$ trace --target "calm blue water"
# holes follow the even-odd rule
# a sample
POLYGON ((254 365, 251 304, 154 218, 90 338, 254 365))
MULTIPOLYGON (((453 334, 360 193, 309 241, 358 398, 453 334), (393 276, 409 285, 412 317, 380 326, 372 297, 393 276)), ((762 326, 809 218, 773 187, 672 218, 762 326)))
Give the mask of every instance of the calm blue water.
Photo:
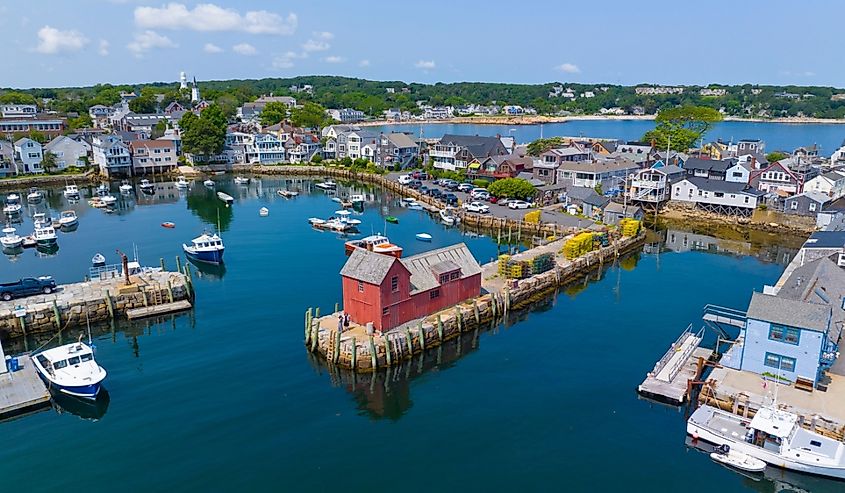
MULTIPOLYGON (((628 141, 640 139, 643 134, 654 127, 654 121, 634 120, 580 120, 561 123, 553 123, 541 125, 486 125, 464 124, 430 124, 418 125, 410 124, 378 126, 372 128, 382 131, 398 131, 409 132, 419 135, 421 126, 423 138, 438 138, 447 133, 457 134, 490 136, 498 134, 514 136, 518 142, 527 143, 540 138, 542 132, 542 137, 563 136, 581 136, 619 139, 628 141)), ((784 123, 728 121, 719 123, 704 137, 708 140, 714 140, 720 138, 726 141, 735 141, 745 138, 760 138, 766 142, 768 151, 782 149, 791 151, 797 147, 816 143, 820 145, 822 154, 829 155, 843 144, 845 137, 845 124, 794 124, 784 123)))
MULTIPOLYGON (((109 215, 80 205, 81 224, 77 232, 61 235, 55 257, 40 258, 29 250, 13 262, 0 256, 2 278, 50 273, 61 282, 81 279, 96 250, 112 258, 115 247, 129 252, 135 243, 144 262, 155 265, 162 256, 172 267, 180 243, 220 221, 227 248, 225 269, 196 276, 197 305, 194 312, 162 320, 97 328, 98 361, 108 370, 108 401, 93 409, 62 402, 63 407, 1 423, 0 472, 3 491, 260 491, 370 491, 380 488, 414 491, 568 490, 582 491, 773 491, 771 481, 753 482, 712 463, 706 455, 686 448, 683 413, 638 399, 634 389, 673 339, 698 316, 705 302, 743 307, 754 289, 775 280, 783 267, 750 257, 693 253, 640 254, 608 269, 600 279, 562 291, 536 311, 518 315, 519 321, 463 339, 460 358, 454 343, 443 349, 439 366, 434 353, 390 373, 373 382, 366 378, 353 382, 348 374, 334 375, 309 357, 302 345, 303 313, 311 305, 331 309, 341 296, 338 272, 345 260, 341 238, 311 230, 305 222, 307 217, 331 215, 336 205, 320 192, 285 201, 274 194, 284 180, 264 179, 245 189, 222 179, 218 186, 236 197, 234 207, 226 208, 199 184, 185 198, 173 189, 165 199, 125 201, 120 214, 109 215), (173 231, 159 227, 162 220, 177 223, 173 231), (258 217, 260 206, 270 207, 270 217, 258 217)), ((380 195, 364 212, 362 229, 382 230, 384 212, 400 217, 400 225, 387 225, 388 235, 410 253, 463 240, 480 260, 494 257, 497 248, 488 238, 468 238, 436 224, 421 213, 397 208, 380 195), (415 242, 412 235, 425 230, 435 237, 432 245, 415 242)), ((840 486, 802 477, 789 479, 815 491, 836 491, 840 486)), ((53 198, 53 208, 64 209, 61 197, 53 198)))

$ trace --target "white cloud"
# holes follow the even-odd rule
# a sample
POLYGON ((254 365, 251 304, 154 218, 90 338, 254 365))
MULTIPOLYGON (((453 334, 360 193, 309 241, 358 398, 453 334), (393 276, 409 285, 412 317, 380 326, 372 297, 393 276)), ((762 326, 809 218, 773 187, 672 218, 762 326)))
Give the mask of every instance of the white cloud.
POLYGON ((206 43, 203 48, 203 51, 207 53, 212 54, 220 53, 224 50, 223 49, 216 45, 212 43, 206 43))
POLYGON ((173 2, 159 8, 153 7, 137 7, 134 11, 134 18, 136 25, 143 28, 203 31, 221 31, 244 32, 255 34, 289 35, 295 32, 298 22, 297 14, 291 13, 285 16, 263 10, 249 11, 242 14, 235 10, 208 3, 197 4, 192 10, 184 4, 173 2))
POLYGON ((316 32, 312 32, 312 36, 318 39, 329 41, 333 39, 334 38, 334 34, 330 32, 326 31, 319 32, 315 31, 316 32))
POLYGON ((148 51, 152 49, 174 48, 178 46, 171 40, 167 37, 150 30, 139 33, 136 33, 133 41, 128 44, 127 47, 136 57, 141 57, 148 51))
POLYGON ((331 45, 328 42, 321 40, 308 39, 302 46, 303 51, 307 53, 321 51, 325 51, 329 49, 331 45))
POLYGON ((366 67, 370 66, 370 61, 367 59, 362 59, 361 61, 360 59, 359 66, 362 67, 366 67))
POLYGON ((570 74, 577 74, 581 72, 580 68, 576 65, 571 63, 564 63, 556 67, 556 69, 562 72, 570 74))
POLYGON ((437 67, 435 61, 431 60, 425 61, 427 60, 420 60, 415 63, 415 67, 419 69, 426 70, 431 70, 437 67))
POLYGON ((300 58, 305 58, 307 55, 303 53, 302 54, 296 53, 292 51, 289 51, 281 55, 277 55, 272 62, 272 67, 275 69, 286 69, 291 68, 295 65, 294 60, 300 58))
POLYGON ((232 49, 235 53, 246 56, 250 56, 254 55, 258 52, 255 47, 247 43, 241 43, 233 46, 232 49))
POLYGON ((328 56, 323 59, 326 63, 331 63, 335 64, 337 63, 341 63, 345 61, 345 58, 338 56, 328 56))
POLYGON ((109 54, 109 50, 110 44, 107 40, 103 39, 99 39, 98 50, 98 54, 102 56, 106 56, 109 54))
POLYGON ((39 30, 37 34, 39 42, 34 51, 44 54, 55 54, 63 52, 75 52, 81 50, 89 41, 85 36, 77 31, 71 30, 63 31, 46 25, 39 30))

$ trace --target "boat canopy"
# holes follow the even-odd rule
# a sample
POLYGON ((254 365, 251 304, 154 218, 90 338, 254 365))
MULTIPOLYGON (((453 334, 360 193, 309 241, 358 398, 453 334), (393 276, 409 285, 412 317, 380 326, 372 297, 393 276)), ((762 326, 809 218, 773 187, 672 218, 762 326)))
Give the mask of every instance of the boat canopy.
POLYGON ((794 428, 797 422, 797 416, 791 413, 764 407, 759 410, 755 415, 750 424, 750 428, 767 433, 768 435, 780 438, 784 438, 788 437, 794 428))
POLYGON ((222 246, 222 241, 220 237, 216 234, 210 235, 204 234, 200 236, 193 239, 192 242, 195 247, 201 248, 205 247, 222 246))

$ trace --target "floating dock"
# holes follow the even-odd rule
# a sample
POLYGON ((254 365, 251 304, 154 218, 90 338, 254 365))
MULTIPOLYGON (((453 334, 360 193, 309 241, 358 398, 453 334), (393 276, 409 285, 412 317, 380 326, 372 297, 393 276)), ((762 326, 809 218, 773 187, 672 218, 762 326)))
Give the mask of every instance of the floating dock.
POLYGON ((7 372, 0 374, 0 417, 8 417, 17 415, 43 407, 48 407, 51 396, 45 385, 39 376, 31 359, 28 355, 18 356, 20 370, 13 372, 7 372))
POLYGON ((187 300, 174 301, 175 302, 130 309, 126 311, 127 319, 132 320, 179 312, 192 309, 192 304, 187 300))
POLYGON ((645 397, 662 402, 678 406, 683 405, 689 397, 690 381, 697 381, 703 368, 699 361, 708 359, 712 351, 708 349, 699 347, 702 339, 703 329, 697 333, 692 333, 688 327, 657 363, 654 368, 638 388, 638 392, 645 397))

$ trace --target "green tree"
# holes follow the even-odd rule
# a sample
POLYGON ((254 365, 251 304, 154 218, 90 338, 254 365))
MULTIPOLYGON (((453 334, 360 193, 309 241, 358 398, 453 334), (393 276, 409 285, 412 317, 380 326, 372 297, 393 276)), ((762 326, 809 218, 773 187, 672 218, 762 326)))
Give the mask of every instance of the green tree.
POLYGON ((168 127, 165 120, 160 120, 154 127, 151 132, 150 139, 156 139, 163 136, 166 131, 168 127))
POLYGON ((788 154, 785 153, 780 151, 774 151, 769 153, 765 156, 767 161, 771 163, 778 161, 779 161, 788 157, 788 154))
POLYGON ((69 129, 73 131, 82 128, 89 128, 93 126, 93 121, 88 113, 81 113, 77 118, 69 119, 68 124, 69 129))
POLYGON ((37 104, 36 98, 30 94, 18 91, 8 91, 0 94, 0 104, 37 104))
POLYGON ((328 122, 329 120, 324 107, 316 103, 310 102, 306 102, 303 106, 294 108, 291 112, 291 121, 294 126, 306 128, 313 128, 318 129, 328 122))
POLYGON ((231 119, 235 117, 239 103, 238 99, 234 95, 228 94, 223 94, 216 98, 215 102, 220 108, 224 115, 227 119, 231 119))
POLYGON ((222 153, 225 144, 226 126, 225 118, 222 123, 220 118, 222 114, 219 109, 209 112, 216 105, 212 105, 201 113, 199 117, 191 112, 186 113, 179 122, 182 130, 182 136, 183 148, 185 152, 197 155, 208 156, 222 153))
POLYGON ((686 106, 671 107, 660 111, 655 119, 656 127, 642 136, 642 141, 651 142, 660 149, 670 148, 677 151, 686 151, 716 123, 723 119, 721 113, 710 107, 686 105, 686 106))
POLYGON ((260 115, 260 120, 262 125, 266 126, 278 124, 287 118, 288 112, 288 107, 284 104, 280 102, 270 102, 265 105, 260 115))
POLYGON ((157 103, 154 97, 150 95, 143 95, 129 101, 129 109, 136 113, 153 113, 156 111, 157 103))
POLYGON ((522 199, 532 197, 535 193, 535 189, 533 185, 526 180, 518 178, 505 178, 507 179, 498 180, 489 185, 488 190, 492 195, 499 197, 518 198, 522 199))
POLYGON ((538 139, 530 143, 527 147, 528 154, 532 156, 538 156, 542 153, 554 148, 563 146, 566 143, 562 137, 554 137, 548 138, 538 139))
POLYGON ((41 165, 46 173, 51 173, 57 169, 57 165, 56 156, 53 152, 48 151, 43 154, 41 165))

